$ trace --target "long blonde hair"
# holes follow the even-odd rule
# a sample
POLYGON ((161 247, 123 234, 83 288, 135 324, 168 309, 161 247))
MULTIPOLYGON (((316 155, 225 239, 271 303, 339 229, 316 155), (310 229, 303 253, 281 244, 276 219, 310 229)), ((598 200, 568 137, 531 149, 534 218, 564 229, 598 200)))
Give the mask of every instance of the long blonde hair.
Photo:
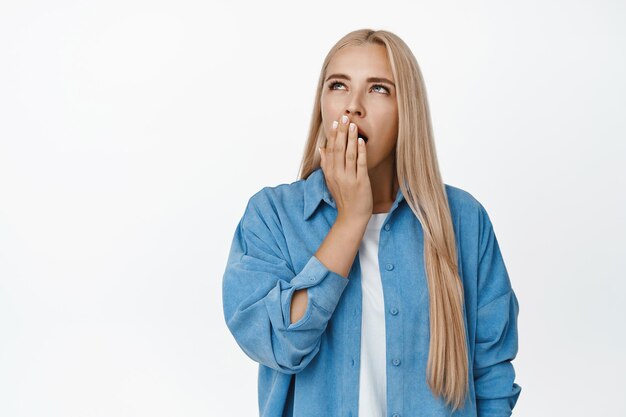
POLYGON ((325 145, 325 135, 323 130, 320 99, 327 67, 334 54, 343 47, 372 43, 385 46, 396 84, 398 111, 398 134, 395 153, 396 173, 401 190, 408 204, 420 222, 424 233, 424 254, 430 301, 430 341, 427 374, 427 382, 435 396, 443 396, 447 405, 452 404, 454 410, 463 406, 468 390, 468 360, 463 307, 463 288, 457 266, 457 256, 454 229, 444 184, 440 174, 434 142, 425 86, 420 69, 411 50, 397 35, 385 30, 360 29, 349 33, 339 40, 331 49, 324 60, 318 83, 311 123, 299 174, 299 179, 306 179, 312 171, 320 167, 320 158, 316 147, 325 145))

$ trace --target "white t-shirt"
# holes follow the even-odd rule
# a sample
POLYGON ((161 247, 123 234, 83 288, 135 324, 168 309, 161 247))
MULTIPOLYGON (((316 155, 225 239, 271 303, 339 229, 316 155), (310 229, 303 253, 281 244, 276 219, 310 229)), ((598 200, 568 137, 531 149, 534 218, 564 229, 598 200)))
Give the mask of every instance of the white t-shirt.
POLYGON ((375 213, 370 219, 359 248, 359 255, 361 271, 362 301, 361 350, 359 385, 359 417, 386 417, 386 345, 385 314, 383 292, 378 257, 378 250, 380 231, 388 213, 375 213))

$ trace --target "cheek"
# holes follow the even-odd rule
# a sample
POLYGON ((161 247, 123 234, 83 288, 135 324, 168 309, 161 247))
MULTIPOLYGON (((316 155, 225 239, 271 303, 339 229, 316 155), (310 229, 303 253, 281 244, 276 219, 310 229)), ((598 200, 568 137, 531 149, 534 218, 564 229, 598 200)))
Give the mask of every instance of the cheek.
POLYGON ((384 124, 385 135, 388 136, 393 137, 394 140, 397 135, 398 131, 398 117, 397 113, 391 112, 385 116, 385 120, 388 122, 384 124))
POLYGON ((338 105, 330 100, 325 100, 327 101, 322 101, 321 106, 322 124, 325 134, 327 138, 330 133, 333 121, 338 119, 338 115, 341 114, 341 106, 338 105))
POLYGON ((322 114, 326 120, 329 117, 333 118, 340 113, 341 109, 342 108, 340 104, 332 100, 322 100, 321 104, 321 108, 322 114))
POLYGON ((397 113, 393 112, 388 109, 383 109, 376 117, 376 122, 378 129, 376 129, 379 135, 386 138, 397 135, 398 117, 397 113))

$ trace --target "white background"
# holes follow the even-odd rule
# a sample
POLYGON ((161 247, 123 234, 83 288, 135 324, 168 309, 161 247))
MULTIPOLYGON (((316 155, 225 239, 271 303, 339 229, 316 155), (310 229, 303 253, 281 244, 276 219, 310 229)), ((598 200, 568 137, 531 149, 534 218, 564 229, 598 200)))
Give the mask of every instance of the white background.
POLYGON ((513 361, 522 392, 513 414, 519 416, 626 416, 624 389, 625 359, 626 177, 626 5, 622 1, 412 2, 217 3, 202 1, 13 1, 0 2, 0 414, 4 417, 41 416, 257 416, 257 365, 240 350, 224 322, 221 300, 221 280, 234 230, 249 197, 261 187, 296 181, 321 64, 330 47, 343 35, 358 28, 387 29, 401 36, 414 52, 425 78, 440 165, 446 183, 465 189, 483 203, 493 222, 520 307, 518 357, 513 361))

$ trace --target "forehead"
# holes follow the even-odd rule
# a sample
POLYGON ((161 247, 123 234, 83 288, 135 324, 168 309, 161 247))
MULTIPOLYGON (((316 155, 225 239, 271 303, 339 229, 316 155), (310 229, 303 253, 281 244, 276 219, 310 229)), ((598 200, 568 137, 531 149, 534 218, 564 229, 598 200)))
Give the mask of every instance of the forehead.
POLYGON ((345 47, 336 52, 329 62, 326 73, 328 74, 337 73, 343 73, 357 76, 361 74, 365 77, 372 76, 388 78, 393 81, 393 76, 391 66, 387 57, 386 49, 384 46, 375 44, 364 44, 366 45, 352 46, 345 47))

